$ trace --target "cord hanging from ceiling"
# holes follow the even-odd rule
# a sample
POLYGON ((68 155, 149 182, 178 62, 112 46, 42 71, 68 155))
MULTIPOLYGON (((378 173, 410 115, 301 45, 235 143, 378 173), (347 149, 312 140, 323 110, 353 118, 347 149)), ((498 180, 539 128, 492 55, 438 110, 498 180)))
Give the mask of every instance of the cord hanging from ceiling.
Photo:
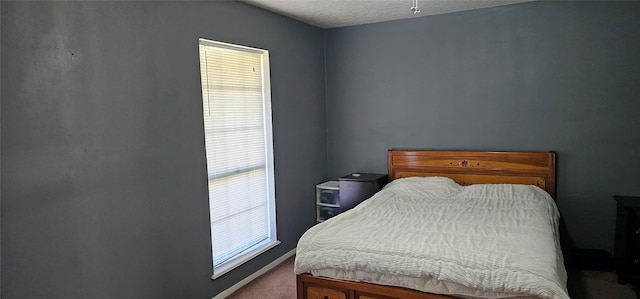
POLYGON ((410 8, 413 13, 416 14, 420 13, 420 9, 418 7, 418 0, 413 0, 413 6, 410 8))

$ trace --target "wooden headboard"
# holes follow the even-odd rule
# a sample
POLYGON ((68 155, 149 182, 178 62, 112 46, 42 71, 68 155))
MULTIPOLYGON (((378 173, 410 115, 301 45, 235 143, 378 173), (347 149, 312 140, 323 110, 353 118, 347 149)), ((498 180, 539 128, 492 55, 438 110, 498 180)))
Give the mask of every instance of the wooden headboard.
POLYGON ((555 199, 556 194, 555 171, 555 152, 495 152, 473 151, 441 151, 419 150, 388 150, 388 169, 389 181, 399 178, 414 176, 434 176, 449 177, 461 185, 480 184, 498 184, 498 183, 535 185, 545 190, 555 199))

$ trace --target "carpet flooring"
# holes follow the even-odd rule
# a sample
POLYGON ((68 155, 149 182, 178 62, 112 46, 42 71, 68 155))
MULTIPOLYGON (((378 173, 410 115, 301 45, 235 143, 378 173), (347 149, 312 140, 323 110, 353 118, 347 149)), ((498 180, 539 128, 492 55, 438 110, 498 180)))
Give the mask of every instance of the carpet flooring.
POLYGON ((618 275, 614 272, 590 271, 584 270, 568 270, 568 287, 570 298, 581 299, 637 299, 636 294, 630 284, 622 285, 618 283, 618 275))
MULTIPOLYGON (((607 272, 576 270, 568 269, 569 278, 568 283, 569 294, 572 299, 638 299, 635 292, 629 284, 621 285, 617 283, 617 276, 615 272, 607 272)), ((294 257, 288 259, 268 272, 254 280, 226 298, 231 299, 261 298, 262 299, 296 299, 296 279, 293 271, 294 257)))
POLYGON ((249 298, 272 299, 296 299, 296 278, 293 270, 295 257, 294 255, 266 273, 257 278, 227 297, 227 299, 244 299, 249 298))

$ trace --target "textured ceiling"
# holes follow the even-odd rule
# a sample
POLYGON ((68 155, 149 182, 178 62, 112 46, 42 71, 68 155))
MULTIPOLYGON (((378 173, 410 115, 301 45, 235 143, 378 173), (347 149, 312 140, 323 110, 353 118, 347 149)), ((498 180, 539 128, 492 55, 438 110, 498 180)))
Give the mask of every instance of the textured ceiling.
POLYGON ((291 17, 309 24, 323 28, 331 28, 356 25, 432 15, 504 5, 529 1, 533 0, 418 0, 418 7, 421 13, 415 14, 410 10, 415 0, 240 0, 240 1, 269 10, 273 12, 291 17))

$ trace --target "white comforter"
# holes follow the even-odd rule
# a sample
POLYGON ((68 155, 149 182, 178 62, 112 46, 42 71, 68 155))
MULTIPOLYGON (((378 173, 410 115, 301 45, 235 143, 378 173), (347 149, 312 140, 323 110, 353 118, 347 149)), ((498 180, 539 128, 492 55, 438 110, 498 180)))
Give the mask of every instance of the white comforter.
POLYGON ((398 286, 434 293, 446 294, 468 298, 508 298, 513 297, 546 298, 568 298, 566 287, 566 275, 558 235, 559 214, 552 198, 539 187, 520 185, 473 185, 464 187, 447 178, 414 178, 396 179, 371 198, 354 208, 309 229, 299 240, 295 265, 296 274, 306 273, 339 279, 398 286))

